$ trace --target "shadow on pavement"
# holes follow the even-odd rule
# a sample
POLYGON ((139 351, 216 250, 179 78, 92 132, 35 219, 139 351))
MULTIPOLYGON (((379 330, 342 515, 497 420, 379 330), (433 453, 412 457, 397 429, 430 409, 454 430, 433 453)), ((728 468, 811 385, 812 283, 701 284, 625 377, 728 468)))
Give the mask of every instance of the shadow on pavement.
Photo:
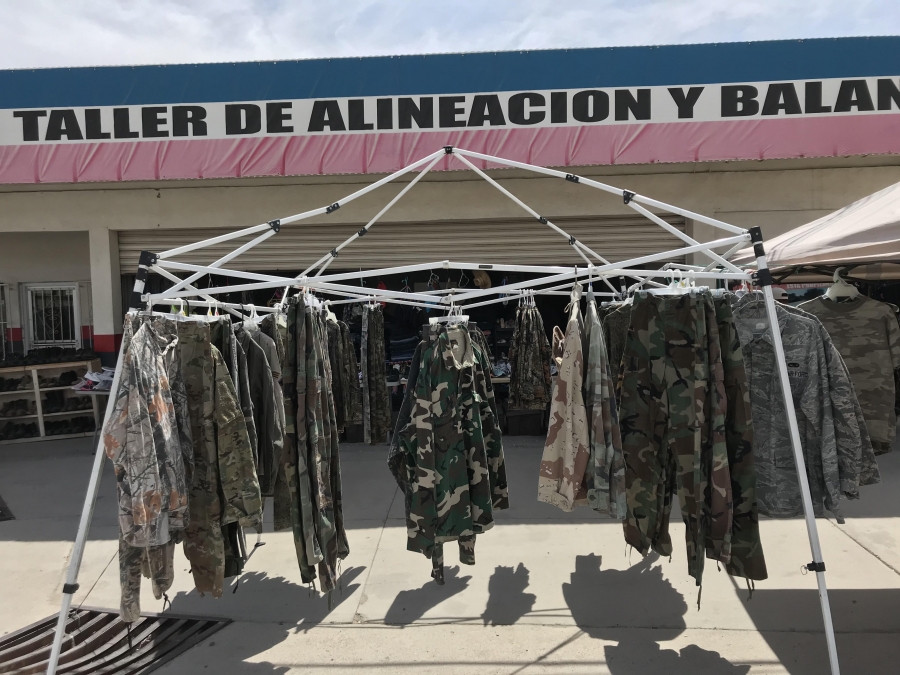
POLYGON ((384 624, 405 626, 422 618, 428 611, 449 598, 460 593, 466 589, 472 576, 459 577, 459 566, 445 567, 445 585, 440 586, 429 577, 420 588, 402 591, 398 593, 387 612, 384 619, 384 624))
MULTIPOLYGON (((891 640, 886 652, 885 634, 900 634, 900 589, 831 589, 828 593, 836 635, 838 655, 844 671, 865 673, 869 675, 886 675, 896 673, 900 659, 900 644, 895 640, 891 640)), ((814 589, 755 590, 752 599, 743 605, 764 639, 788 672, 792 675, 811 675, 829 671, 826 641, 818 592, 814 589), (804 649, 799 652, 796 637, 798 633, 804 634, 804 649)))
MULTIPOLYGON (((262 572, 250 572, 243 574, 235 592, 234 579, 226 588, 222 598, 217 600, 200 596, 196 591, 176 593, 166 614, 230 616, 245 620, 248 615, 258 615, 262 621, 269 612, 284 620, 265 622, 265 630, 253 630, 252 637, 231 634, 241 626, 236 623, 193 648, 184 658, 192 660, 202 657, 202 653, 227 643, 229 659, 234 665, 234 671, 245 675, 280 674, 287 673, 291 668, 266 662, 247 661, 273 648, 293 634, 302 633, 321 623, 357 589, 359 584, 352 582, 365 571, 366 567, 353 567, 342 571, 341 586, 332 591, 329 608, 329 597, 281 577, 271 577, 262 572)), ((168 668, 175 673, 186 662, 177 658, 168 668)))
POLYGON ((654 632, 656 640, 640 637, 628 638, 605 648, 607 666, 611 675, 745 675, 751 667, 731 664, 715 652, 705 650, 693 644, 678 651, 661 648, 657 642, 676 638, 686 629, 684 617, 688 607, 682 595, 663 577, 661 567, 652 565, 659 557, 653 553, 627 570, 601 570, 601 557, 592 554, 576 557, 576 570, 571 576, 571 583, 563 584, 563 595, 578 627, 593 639, 618 640, 622 628, 658 627, 654 632))
POLYGON ((511 567, 497 566, 488 583, 488 598, 486 608, 482 615, 484 625, 513 625, 525 615, 531 611, 536 601, 536 595, 524 592, 529 585, 529 570, 520 562, 516 568, 511 567))

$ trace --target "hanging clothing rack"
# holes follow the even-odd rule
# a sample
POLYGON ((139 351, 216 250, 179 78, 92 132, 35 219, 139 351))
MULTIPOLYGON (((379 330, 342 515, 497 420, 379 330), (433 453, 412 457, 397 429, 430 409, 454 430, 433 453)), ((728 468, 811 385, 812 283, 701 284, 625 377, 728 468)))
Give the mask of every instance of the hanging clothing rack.
MULTIPOLYGON (((350 298, 331 302, 395 302, 463 313, 466 309, 515 299, 526 291, 551 294, 584 278, 606 284, 612 296, 621 294, 609 280, 614 277, 627 277, 659 287, 664 285, 652 280, 672 273, 667 269, 644 269, 643 265, 668 262, 667 268, 689 270, 695 279, 752 281, 762 288, 782 389, 812 558, 804 567, 816 575, 832 675, 840 672, 825 576, 825 570, 781 337, 779 332, 772 286, 774 280, 767 266, 762 234, 758 227, 749 230, 583 176, 446 146, 332 204, 158 253, 142 251, 129 306, 132 311, 182 298, 198 298, 215 306, 214 294, 283 287, 282 303, 293 288, 350 298), (577 266, 500 265, 446 261, 336 274, 323 273, 344 248, 365 235, 442 157, 453 156, 547 227, 564 237, 579 259, 577 266), (623 199, 623 203, 680 239, 686 246, 613 264, 532 209, 474 164, 472 160, 525 170, 600 190, 623 199), (416 169, 422 170, 360 230, 326 254, 295 278, 231 270, 222 266, 279 232, 282 226, 330 214, 354 200, 416 169), (546 276, 489 288, 443 289, 420 293, 344 285, 338 282, 386 275, 438 269, 538 273, 546 276), (171 260, 176 256, 254 234, 259 235, 206 267, 171 260), (649 208, 683 216, 726 233, 720 238, 703 244, 670 225, 649 208), (251 282, 199 290, 192 284, 205 274, 223 275, 251 282), (756 258, 756 272, 743 269, 728 259, 751 242, 756 258), (144 294, 145 282, 151 270, 174 282, 174 286, 158 294, 144 294), (698 252, 711 260, 705 267, 670 262, 672 258, 698 252), (185 279, 178 278, 170 269, 191 272, 185 279), (714 252, 726 248, 726 254, 714 252)), ((99 487, 105 453, 98 447, 64 586, 60 612, 47 673, 55 675, 69 610, 75 592, 87 536, 99 487)), ((243 319, 233 302, 218 305, 243 319)), ((121 373, 118 364, 111 390, 117 391, 121 373)), ((110 396, 106 416, 110 416, 116 396, 110 396)))

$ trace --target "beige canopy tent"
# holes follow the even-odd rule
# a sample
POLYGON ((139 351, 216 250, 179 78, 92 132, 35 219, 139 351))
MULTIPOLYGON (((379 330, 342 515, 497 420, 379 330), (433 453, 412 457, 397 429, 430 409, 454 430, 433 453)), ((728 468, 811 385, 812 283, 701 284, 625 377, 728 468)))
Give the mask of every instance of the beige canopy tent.
MULTIPOLYGON (((900 274, 900 265, 889 263, 900 263, 900 183, 897 183, 832 213, 765 242, 765 249, 770 268, 809 266, 813 267, 838 265, 843 263, 868 266, 854 270, 854 276, 873 279, 884 278, 897 278, 900 274)), ((755 265, 755 256, 752 248, 746 248, 735 254, 731 261, 737 264, 755 265)))

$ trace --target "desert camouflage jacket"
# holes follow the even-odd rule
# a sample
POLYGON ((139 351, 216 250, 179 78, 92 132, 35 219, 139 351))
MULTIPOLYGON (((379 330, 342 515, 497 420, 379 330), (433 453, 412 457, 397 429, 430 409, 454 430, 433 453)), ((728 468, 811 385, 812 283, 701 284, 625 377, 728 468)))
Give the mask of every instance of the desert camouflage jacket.
POLYGON ((576 504, 587 504, 587 494, 584 481, 590 455, 590 443, 583 391, 584 356, 583 351, 583 339, 578 298, 573 290, 573 303, 564 335, 557 325, 553 333, 552 353, 558 372, 552 391, 549 425, 540 467, 538 487, 538 500, 557 506, 566 511, 572 510, 576 504))

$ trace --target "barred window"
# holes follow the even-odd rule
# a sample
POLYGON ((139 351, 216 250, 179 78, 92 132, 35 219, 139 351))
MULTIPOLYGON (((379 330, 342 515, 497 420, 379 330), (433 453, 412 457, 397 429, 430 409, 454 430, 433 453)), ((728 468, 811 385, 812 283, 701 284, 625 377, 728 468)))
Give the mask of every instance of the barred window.
POLYGON ((26 286, 29 322, 29 348, 37 348, 50 346, 81 347, 78 293, 77 284, 39 284, 26 286))

